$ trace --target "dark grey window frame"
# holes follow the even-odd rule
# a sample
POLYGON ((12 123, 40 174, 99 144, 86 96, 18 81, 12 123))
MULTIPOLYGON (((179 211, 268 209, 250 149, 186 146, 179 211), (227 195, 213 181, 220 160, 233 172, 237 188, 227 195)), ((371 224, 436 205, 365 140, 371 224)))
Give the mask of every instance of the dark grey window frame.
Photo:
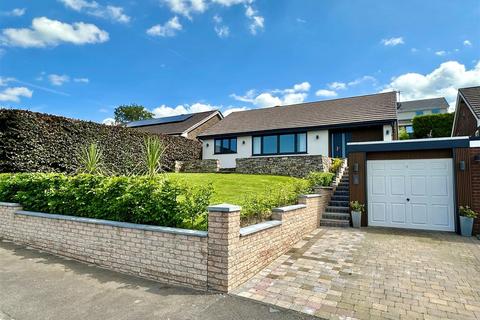
POLYGON ((225 138, 215 138, 213 147, 214 149, 214 154, 236 154, 238 149, 238 144, 237 137, 227 137, 225 138), (228 151, 223 151, 223 140, 228 140, 228 151), (221 151, 219 152, 218 153, 216 149, 217 141, 220 141, 221 145, 221 151), (232 140, 235 140, 235 151, 231 150, 232 140))
POLYGON ((287 155, 304 154, 308 154, 308 135, 306 131, 300 132, 294 132, 274 134, 254 135, 252 137, 252 156, 258 156, 279 155, 287 155), (280 152, 280 135, 294 135, 294 152, 280 152), (277 152, 273 153, 264 153, 264 136, 276 136, 276 146, 277 152), (298 143, 298 136, 303 134, 305 135, 305 151, 298 151, 299 144, 298 143), (260 154, 254 152, 254 138, 260 138, 260 154))

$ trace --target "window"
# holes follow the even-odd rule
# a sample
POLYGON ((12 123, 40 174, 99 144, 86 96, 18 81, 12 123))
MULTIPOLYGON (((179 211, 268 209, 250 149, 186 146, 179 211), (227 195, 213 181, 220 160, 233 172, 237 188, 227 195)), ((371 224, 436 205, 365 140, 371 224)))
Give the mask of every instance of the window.
POLYGON ((307 144, 306 133, 290 133, 292 134, 269 135, 261 136, 257 136, 253 137, 253 145, 252 147, 253 155, 265 155, 286 154, 290 154, 307 153, 307 144))
POLYGON ((409 125, 404 127, 406 128, 405 129, 408 134, 413 134, 414 130, 413 132, 413 126, 409 125))
POLYGON ((416 111, 416 116, 418 116, 423 115, 423 111, 416 111))
POLYGON ((215 147, 214 152, 216 154, 223 154, 236 153, 237 151, 237 138, 226 138, 222 139, 215 139, 214 143, 215 147))
POLYGON ((432 114, 439 114, 440 113, 440 109, 433 109, 432 112, 432 114))

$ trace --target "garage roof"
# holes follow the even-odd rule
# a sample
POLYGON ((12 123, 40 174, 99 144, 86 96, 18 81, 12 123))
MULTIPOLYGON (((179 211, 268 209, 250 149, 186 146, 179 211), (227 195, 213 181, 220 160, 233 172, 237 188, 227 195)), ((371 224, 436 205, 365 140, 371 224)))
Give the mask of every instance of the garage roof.
POLYGON ((431 138, 423 139, 401 140, 386 142, 382 141, 376 142, 362 142, 348 143, 348 152, 376 152, 381 151, 385 152, 392 151, 404 151, 441 149, 462 148, 468 148, 470 145, 470 137, 447 137, 445 138, 431 138))

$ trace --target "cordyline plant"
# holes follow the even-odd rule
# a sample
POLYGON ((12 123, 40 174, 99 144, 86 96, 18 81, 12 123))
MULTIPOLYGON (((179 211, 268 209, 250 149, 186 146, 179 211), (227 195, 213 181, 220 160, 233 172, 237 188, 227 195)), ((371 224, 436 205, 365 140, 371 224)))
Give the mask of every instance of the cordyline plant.
POLYGON ((162 171, 162 162, 166 147, 158 137, 147 137, 144 142, 145 159, 144 159, 146 167, 147 175, 153 178, 157 174, 162 171))
POLYGON ((80 173, 97 174, 101 175, 106 174, 105 167, 103 161, 103 152, 101 148, 95 143, 91 143, 91 144, 81 149, 78 156, 78 160, 80 165, 79 169, 80 173))

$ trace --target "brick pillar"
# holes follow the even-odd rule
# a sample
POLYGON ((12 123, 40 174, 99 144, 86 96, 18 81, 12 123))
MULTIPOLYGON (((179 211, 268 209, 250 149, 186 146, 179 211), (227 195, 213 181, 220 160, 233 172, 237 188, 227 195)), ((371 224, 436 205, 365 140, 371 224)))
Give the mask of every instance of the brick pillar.
POLYGON ((14 203, 0 202, 0 237, 8 237, 11 241, 14 233, 13 223, 14 215, 16 211, 22 210, 22 206, 18 203, 14 203))
POLYGON ((228 204, 221 204, 208 207, 208 252, 207 275, 207 289, 212 290, 226 292, 233 288, 233 281, 234 273, 233 273, 235 250, 240 240, 240 213, 241 207, 228 204))
POLYGON ((308 195, 303 195, 299 196, 298 200, 298 204, 302 204, 306 205, 307 209, 307 210, 311 211, 311 214, 316 216, 315 219, 315 225, 312 225, 313 229, 317 228, 320 224, 320 220, 324 211, 324 207, 323 205, 325 196, 327 195, 313 194, 306 194, 308 195))

